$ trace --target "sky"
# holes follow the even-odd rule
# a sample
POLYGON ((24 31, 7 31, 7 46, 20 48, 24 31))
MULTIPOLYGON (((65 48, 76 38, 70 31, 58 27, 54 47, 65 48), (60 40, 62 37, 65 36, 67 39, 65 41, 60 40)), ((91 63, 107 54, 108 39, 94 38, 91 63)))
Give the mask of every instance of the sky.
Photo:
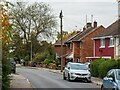
MULTIPOLYGON (((49 4, 53 11, 53 14, 57 17, 57 22, 60 23, 59 14, 62 9, 63 13, 63 30, 66 31, 70 32, 74 30, 79 30, 83 28, 86 22, 86 20, 89 22, 93 21, 97 21, 98 22, 98 26, 100 25, 104 25, 102 26, 107 27, 111 24, 116 20, 117 20, 118 16, 118 5, 116 0, 17 0, 17 1, 24 2, 28 2, 28 1, 32 3, 35 2, 44 2, 49 4), (93 18, 90 17, 93 16, 93 18), (87 20, 86 18, 87 16, 87 20)), ((58 25, 58 31, 60 31, 60 25, 58 25)), ((15 2, 15 0, 8 0, 14 2, 15 2)))

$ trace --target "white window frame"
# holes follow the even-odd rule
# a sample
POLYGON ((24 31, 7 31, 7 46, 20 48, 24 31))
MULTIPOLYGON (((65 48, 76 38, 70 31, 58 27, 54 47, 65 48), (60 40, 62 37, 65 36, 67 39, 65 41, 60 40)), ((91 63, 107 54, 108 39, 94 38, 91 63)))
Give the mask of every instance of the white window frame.
POLYGON ((105 38, 101 38, 100 41, 100 48, 105 48, 105 38))
POLYGON ((114 47, 114 38, 110 38, 109 41, 109 47, 114 47))

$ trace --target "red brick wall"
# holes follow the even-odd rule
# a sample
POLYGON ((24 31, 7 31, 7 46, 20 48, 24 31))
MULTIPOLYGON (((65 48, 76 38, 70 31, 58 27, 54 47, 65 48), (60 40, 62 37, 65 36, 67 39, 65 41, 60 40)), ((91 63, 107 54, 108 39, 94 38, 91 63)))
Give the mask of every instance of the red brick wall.
POLYGON ((69 45, 67 45, 66 48, 67 52, 66 50, 67 54, 69 54, 71 53, 71 50, 69 45))
MULTIPOLYGON (((56 45, 55 48, 55 53, 59 54, 57 55, 60 56, 61 54, 61 46, 60 45, 56 45)), ((67 53, 67 51, 66 53, 67 49, 65 45, 63 47, 63 55, 67 53)))
POLYGON ((104 30, 104 26, 103 28, 102 26, 98 28, 94 31, 83 38, 81 43, 79 44, 81 45, 80 52, 80 61, 82 62, 86 62, 86 57, 92 57, 93 56, 94 44, 94 40, 93 42, 92 38, 104 30))
MULTIPOLYGON (((57 55, 60 56, 61 54, 61 47, 62 46, 58 45, 53 46, 55 47, 55 53, 59 54, 57 55)), ((67 52, 67 48, 65 44, 63 47, 63 54, 64 56, 67 52)), ((65 55, 63 58, 63 66, 65 66, 65 55)), ((60 60, 62 59, 59 58, 60 63, 61 61, 60 60)))
POLYGON ((73 48, 74 52, 73 50, 74 57, 73 61, 74 59, 74 62, 77 62, 77 59, 80 59, 80 54, 79 56, 80 50, 79 51, 80 47, 80 42, 78 41, 75 42, 74 40, 73 44, 73 48))

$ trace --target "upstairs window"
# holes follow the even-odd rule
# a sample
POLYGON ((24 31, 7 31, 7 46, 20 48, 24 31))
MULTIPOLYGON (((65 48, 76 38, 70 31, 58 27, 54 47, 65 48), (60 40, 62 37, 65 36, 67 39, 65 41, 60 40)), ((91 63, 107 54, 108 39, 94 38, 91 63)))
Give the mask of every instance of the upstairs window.
POLYGON ((72 52, 73 47, 72 43, 71 45, 70 43, 70 49, 72 52))
POLYGON ((103 48, 105 47, 105 38, 102 38, 100 41, 100 47, 103 48))
POLYGON ((113 46, 114 44, 114 38, 110 38, 109 42, 109 46, 113 46))

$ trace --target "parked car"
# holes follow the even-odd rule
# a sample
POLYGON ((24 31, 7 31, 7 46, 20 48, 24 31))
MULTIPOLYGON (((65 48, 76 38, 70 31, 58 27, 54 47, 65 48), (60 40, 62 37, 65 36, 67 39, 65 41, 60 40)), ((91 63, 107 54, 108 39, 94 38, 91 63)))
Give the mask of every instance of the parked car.
POLYGON ((88 68, 90 71, 90 64, 92 63, 88 62, 85 62, 87 63, 84 63, 88 68))
POLYGON ((68 81, 75 80, 83 80, 89 82, 91 82, 91 74, 88 69, 86 65, 81 63, 69 62, 68 62, 63 72, 63 78, 64 80, 68 79, 68 81))
POLYGON ((111 70, 107 73, 106 77, 104 77, 101 88, 101 90, 107 90, 105 89, 110 90, 120 90, 120 69, 113 69, 111 70))
POLYGON ((11 70, 12 73, 16 73, 16 63, 14 59, 15 58, 10 58, 10 62, 11 70))

